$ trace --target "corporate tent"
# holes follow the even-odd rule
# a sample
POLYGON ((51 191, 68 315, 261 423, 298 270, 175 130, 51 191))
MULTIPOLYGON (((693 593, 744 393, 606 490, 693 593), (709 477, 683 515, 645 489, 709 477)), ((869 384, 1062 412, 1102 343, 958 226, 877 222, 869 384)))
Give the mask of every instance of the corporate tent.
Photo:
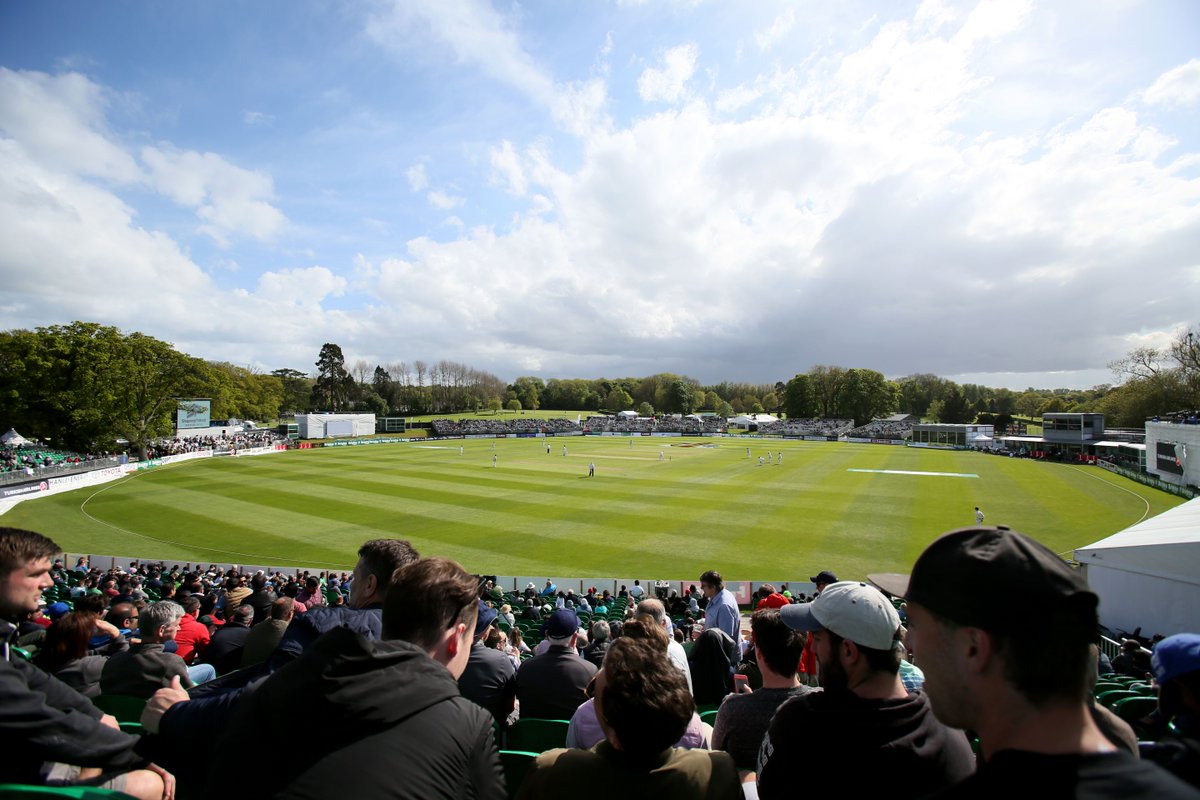
POLYGON ((11 429, 0 437, 0 444, 12 447, 18 447, 28 443, 28 440, 17 432, 12 427, 11 429))
POLYGON ((1089 583, 1101 598, 1100 615, 1102 624, 1114 630, 1132 631, 1140 626, 1144 635, 1200 632, 1200 497, 1075 551, 1075 559, 1082 565, 1089 583))

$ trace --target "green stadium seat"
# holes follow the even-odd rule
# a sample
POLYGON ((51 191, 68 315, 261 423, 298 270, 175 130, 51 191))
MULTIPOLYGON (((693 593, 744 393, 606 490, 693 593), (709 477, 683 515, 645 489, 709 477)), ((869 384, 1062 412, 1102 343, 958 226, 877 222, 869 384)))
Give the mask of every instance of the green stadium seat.
POLYGON ((1122 719, 1133 724, 1154 712, 1158 706, 1157 698, 1144 696, 1120 699, 1110 708, 1122 719))
POLYGON ((1117 701, 1123 699, 1131 697, 1140 697, 1139 693, 1128 690, 1115 690, 1106 692, 1097 695, 1097 701, 1107 708, 1111 709, 1117 701))
POLYGON ((719 709, 720 703, 716 703, 714 704, 698 704, 696 707, 696 712, 701 716, 702 720, 705 713, 714 712, 719 709))
POLYGON ((715 725, 718 710, 707 710, 699 714, 701 722, 711 725, 715 725))
POLYGON ((526 751, 500 750, 499 754, 504 771, 509 798, 516 798, 522 784, 538 753, 526 751))
POLYGON ((533 718, 522 718, 509 728, 506 734, 505 743, 507 749, 538 753, 565 746, 569 720, 552 720, 533 718))
POLYGON ((148 699, 123 695, 102 695, 92 699, 93 704, 104 713, 112 715, 119 722, 139 722, 148 699))
POLYGON ((1097 696, 1102 693, 1107 691, 1120 690, 1126 689, 1126 685, 1121 683, 1103 681, 1096 684, 1093 690, 1093 694, 1097 696))
POLYGON ((40 800, 44 798, 72 798, 76 800, 128 800, 129 796, 123 793, 109 790, 90 787, 52 787, 31 785, 9 784, 0 784, 0 800, 40 800))

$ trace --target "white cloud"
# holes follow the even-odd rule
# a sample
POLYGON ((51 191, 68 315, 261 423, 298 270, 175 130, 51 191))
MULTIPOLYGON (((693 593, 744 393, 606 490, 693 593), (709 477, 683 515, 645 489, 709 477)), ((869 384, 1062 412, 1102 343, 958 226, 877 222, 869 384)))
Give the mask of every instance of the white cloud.
POLYGON ((317 306, 327 297, 336 297, 344 293, 347 287, 347 282, 343 277, 333 274, 329 269, 319 266, 264 272, 259 278, 256 291, 258 295, 271 298, 274 302, 283 304, 317 306))
POLYGON ((413 165, 406 171, 406 175, 410 188, 415 192, 420 192, 427 188, 429 184, 424 160, 413 165))
POLYGON ((769 51, 785 39, 795 26, 795 11, 789 8, 775 18, 769 27, 755 34, 755 40, 760 50, 769 51))
POLYGON ((553 82, 525 51, 510 23, 483 0, 393 0, 382 4, 370 18, 366 28, 368 35, 400 57, 406 57, 411 50, 429 41, 448 48, 458 62, 473 65, 499 81, 513 86, 533 97, 548 103, 554 96, 553 82))
MULTIPOLYGON (((537 185, 554 217, 532 208, 503 230, 475 227, 453 242, 414 239, 403 258, 386 261, 378 291, 385 302, 419 314, 402 288, 417 276, 437 276, 420 300, 447 310, 441 324, 504 343, 506 364, 536 363, 552 374, 603 374, 613 364, 635 375, 642 352, 646 371, 718 362, 748 378, 807 368, 744 346, 762 335, 812 343, 804 358, 835 363, 862 363, 900 374, 919 370, 1004 376, 1017 348, 1027 369, 1012 380, 1052 374, 1083 381, 1123 346, 1113 336, 1097 342, 1097 331, 1138 329, 1149 310, 1181 319, 1200 286, 1194 255, 1200 223, 1200 186, 1188 176, 1196 160, 1155 163, 1176 141, 1123 107, 1095 108, 1090 116, 1014 136, 963 133, 964 114, 992 85, 981 60, 1009 32, 1029 23, 1027 8, 983 5, 961 19, 928 6, 922 23, 887 23, 859 49, 813 64, 809 71, 768 74, 717 95, 712 109, 702 100, 588 134, 581 164, 567 168, 546 149, 530 149, 522 157, 507 139, 491 151, 489 168, 508 186, 519 162, 522 187, 537 185), (1028 324, 979 330, 978 313, 1015 290, 1028 324), (1120 288, 1135 271, 1144 286, 1173 286, 1136 303, 1120 288), (469 286, 504 286, 482 298, 469 286), (930 297, 954 297, 930 314, 930 297), (745 115, 729 122, 713 114, 735 110, 745 115), (532 307, 538 308, 538 325, 527 324, 532 307)), ((697 56, 689 45, 670 54, 638 87, 645 99, 682 100, 697 56)))
POLYGON ((440 190, 433 190, 427 193, 427 199, 430 204, 440 209, 446 210, 458 207, 465 203, 465 198, 449 194, 440 190))
POLYGON ((1150 106, 1185 107, 1195 106, 1200 100, 1200 59, 1192 59, 1186 63, 1170 70, 1160 76, 1142 95, 1143 101, 1150 106))
POLYGON ((640 96, 647 102, 655 101, 674 102, 682 97, 687 82, 695 72, 699 51, 697 46, 691 43, 671 48, 665 52, 662 59, 662 68, 646 68, 638 79, 637 84, 640 96))
POLYGON ((197 216, 206 223, 201 229, 224 244, 229 233, 242 233, 261 240, 269 239, 276 235, 285 223, 285 217, 271 202, 274 197, 273 180, 268 174, 239 167, 230 163, 217 154, 175 150, 169 147, 143 147, 141 157, 148 170, 148 180, 153 187, 179 204, 196 210, 197 216))
POLYGON ((141 179, 141 171, 135 160, 105 129, 104 117, 108 104, 108 95, 103 88, 77 73, 52 76, 38 72, 13 71, 0 66, 0 130, 34 159, 55 164, 65 170, 122 184, 137 182, 141 179))
POLYGON ((518 155, 510 141, 505 140, 500 147, 491 149, 490 158, 494 179, 506 186, 507 190, 517 196, 524 196, 528 188, 527 180, 518 155))

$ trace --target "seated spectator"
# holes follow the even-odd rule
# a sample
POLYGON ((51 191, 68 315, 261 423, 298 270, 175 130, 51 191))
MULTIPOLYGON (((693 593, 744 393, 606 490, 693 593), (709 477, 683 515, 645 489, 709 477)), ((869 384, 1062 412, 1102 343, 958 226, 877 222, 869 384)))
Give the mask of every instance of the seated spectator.
POLYGON ((99 655, 89 655, 89 641, 94 627, 92 618, 85 614, 70 612, 60 617, 48 630, 45 642, 34 660, 36 665, 86 697, 97 697, 100 693, 100 676, 108 657, 99 655))
POLYGON ((277 599, 275 594, 267 585, 267 576, 260 571, 251 578, 251 592, 242 602, 254 609, 253 627, 270 617, 273 602, 277 599))
POLYGON ((552 614, 545 624, 545 641, 549 643, 546 652, 524 661, 517 675, 518 700, 522 717, 569 720, 578 706, 586 699, 585 690, 597 671, 595 666, 578 655, 576 648, 577 617, 573 611, 560 608, 552 614))
POLYGON ((739 645, 721 630, 707 628, 699 636, 687 657, 695 701, 700 705, 717 705, 733 690, 732 674, 741 656, 739 645))
POLYGON ((148 698, 158 689, 171 685, 171 677, 179 677, 185 689, 194 685, 185 662, 177 654, 164 652, 164 643, 173 639, 179 628, 179 621, 183 614, 183 608, 171 601, 160 601, 145 608, 141 613, 140 642, 132 645, 128 650, 111 656, 103 667, 100 684, 102 693, 148 698))
MULTIPOLYGON (((668 628, 669 619, 666 614, 663 602, 656 598, 647 598, 638 603, 636 607, 636 615, 648 617, 654 624, 666 632, 668 628)), ((667 656, 674 665, 684 673, 689 690, 693 690, 693 679, 688 660, 688 655, 681 644, 669 637, 667 648, 667 656)))
POLYGON ((222 768, 209 770, 205 798, 227 794, 232 786, 245 797, 325 797, 336 796, 418 798, 447 797, 503 798, 507 794, 489 714, 460 695, 457 684, 469 656, 478 607, 477 580, 452 561, 431 557, 402 568, 387 595, 383 611, 382 641, 372 641, 344 627, 336 627, 242 700, 215 753, 214 761, 222 768))
MULTIPOLYGON (((571 717, 565 744, 569 748, 590 749, 606 738, 598 718, 594 702, 594 680, 586 692, 588 698, 571 717)), ((659 651, 665 653, 668 641, 665 630, 646 615, 640 615, 624 627, 624 635, 630 638, 648 641, 659 651)), ((709 749, 711 728, 701 721, 699 715, 694 712, 683 734, 673 746, 688 749, 709 749)))
POLYGON ((244 586, 240 577, 234 575, 226 578, 224 594, 219 599, 218 607, 222 610, 224 618, 228 620, 242 603, 252 594, 251 589, 244 586))
POLYGON ((584 648, 583 657, 598 668, 602 668, 604 656, 609 646, 610 628, 607 621, 601 620, 591 624, 591 642, 584 648))
POLYGON ((191 666, 211 641, 211 635, 207 626, 199 621, 200 601, 195 595, 188 594, 182 597, 177 601, 183 609, 184 613, 180 620, 180 627, 175 637, 176 645, 176 654, 191 666))
POLYGON ((1127 639, 1122 642, 1122 652, 1112 660, 1112 668, 1119 675, 1144 679, 1150 671, 1149 657, 1143 654, 1141 644, 1135 639, 1127 639))
POLYGON ((283 597, 272 602, 269 618, 253 626, 245 641, 242 653, 240 667, 244 668, 266 662, 270 655, 276 649, 293 617, 293 608, 294 602, 291 598, 283 597))
POLYGON ((473 641, 467 663, 458 681, 459 689, 463 696, 488 711, 501 728, 506 727, 514 710, 517 687, 516 669, 506 654, 485 644, 485 640, 490 632, 495 630, 496 610, 480 599, 475 626, 473 641))
POLYGON ((306 609, 310 610, 316 607, 321 607, 326 605, 326 601, 322 592, 318 578, 311 576, 305 579, 304 587, 298 593, 295 599, 298 602, 303 603, 306 609))
POLYGON ((772 584, 763 583, 756 592, 757 603, 755 607, 757 611, 768 608, 780 608, 790 604, 790 599, 777 592, 772 584))
POLYGON ((1009 797, 1028 790, 1032 780, 1045 795, 1084 797, 1196 797, 1196 790, 1160 768, 1120 751, 1100 733, 1089 711, 1087 697, 1092 666, 1089 647, 1096 637, 1098 600, 1082 576, 1049 549, 1027 537, 1004 528, 968 528, 947 533, 928 546, 913 566, 906 597, 912 648, 926 675, 925 691, 938 718, 946 724, 974 730, 980 739, 979 768, 972 776, 945 793, 944 797, 1009 797))
POLYGON ((209 644, 200 658, 202 663, 211 665, 220 676, 235 671, 240 666, 246 641, 251 632, 250 625, 253 619, 254 609, 248 605, 239 605, 228 620, 226 624, 213 634, 209 644))
POLYGON ((837 774, 854 774, 857 792, 915 798, 949 787, 971 774, 975 761, 963 732, 947 728, 934 717, 925 694, 910 695, 899 680, 899 617, 889 600, 875 586, 851 581, 828 584, 812 603, 790 605, 780 610, 782 620, 794 630, 812 633, 822 691, 804 694, 781 704, 771 722, 759 755, 758 790, 761 799, 792 797, 796 785, 807 777, 807 765, 817 763, 837 774))
POLYGON ((85 785, 117 791, 145 800, 170 799, 174 794, 174 778, 133 751, 139 738, 121 732, 114 718, 102 714, 87 698, 13 653, 11 646, 17 629, 14 620, 36 608, 42 592, 54 584, 49 575, 51 559, 62 551, 52 540, 34 532, 11 528, 0 528, 0 738, 4 743, 4 758, 0 760, 0 783, 72 785, 85 785))
POLYGON ((695 709, 682 674, 663 657, 662 650, 649 641, 625 635, 610 647, 603 670, 595 681, 595 706, 606 738, 592 750, 554 749, 538 756, 520 789, 519 798, 571 797, 587 786, 591 792, 601 787, 606 796, 660 798, 740 798, 743 794, 734 762, 727 753, 672 748, 686 729, 695 709))
POLYGON ((751 637, 763 686, 751 692, 727 695, 720 708, 714 726, 713 747, 730 753, 741 770, 754 770, 763 738, 778 707, 791 698, 803 695, 813 690, 799 683, 798 664, 805 642, 804 637, 793 631, 783 622, 778 609, 767 608, 756 612, 751 619, 751 637))
POLYGON ((1156 743, 1146 755, 1147 759, 1165 768, 1194 787, 1200 787, 1200 635, 1186 633, 1167 637, 1156 645, 1152 657, 1153 670, 1158 687, 1159 711, 1163 718, 1174 723, 1174 730, 1169 736, 1156 743))

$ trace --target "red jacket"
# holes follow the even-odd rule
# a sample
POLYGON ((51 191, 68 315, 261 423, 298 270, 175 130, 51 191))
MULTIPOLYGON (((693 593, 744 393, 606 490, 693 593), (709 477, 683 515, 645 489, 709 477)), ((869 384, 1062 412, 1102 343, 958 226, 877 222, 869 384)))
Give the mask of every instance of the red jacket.
POLYGON ((177 647, 176 654, 189 664, 193 663, 198 655, 207 647, 211 638, 207 626, 200 622, 190 614, 184 614, 180 622, 180 628, 175 637, 177 647))

